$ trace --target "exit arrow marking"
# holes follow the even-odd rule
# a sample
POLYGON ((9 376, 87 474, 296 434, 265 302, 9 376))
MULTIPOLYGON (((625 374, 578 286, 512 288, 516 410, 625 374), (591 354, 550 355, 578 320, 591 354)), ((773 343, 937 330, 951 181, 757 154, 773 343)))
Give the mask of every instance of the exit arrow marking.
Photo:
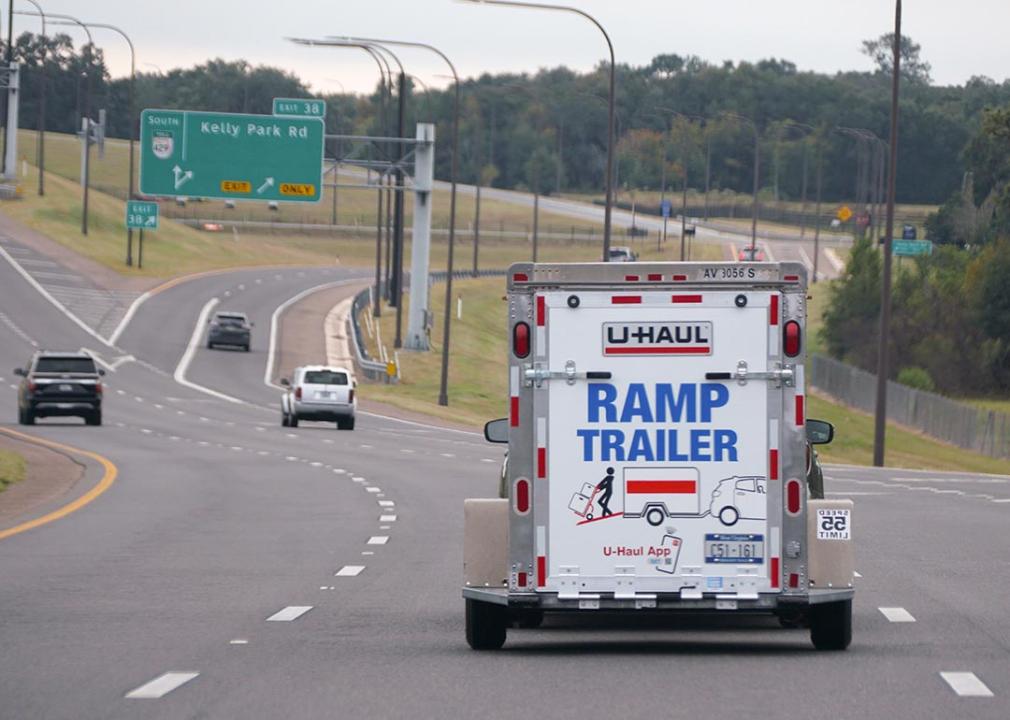
POLYGON ((193 177, 193 172, 188 170, 183 172, 179 165, 173 167, 174 179, 174 186, 177 191, 180 187, 193 177))
POLYGON ((267 177, 264 182, 257 190, 257 194, 262 194, 269 188, 274 186, 275 182, 273 177, 267 177))

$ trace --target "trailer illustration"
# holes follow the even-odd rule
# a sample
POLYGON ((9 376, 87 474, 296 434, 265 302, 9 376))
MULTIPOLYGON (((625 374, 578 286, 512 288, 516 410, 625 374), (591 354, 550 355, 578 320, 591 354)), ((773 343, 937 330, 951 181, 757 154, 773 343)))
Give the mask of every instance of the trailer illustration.
POLYGON ((638 466, 623 469, 624 491, 624 518, 645 518, 646 522, 655 527, 661 525, 667 518, 684 517, 701 517, 708 514, 701 511, 700 479, 698 469, 691 467, 643 468, 638 466))
POLYGON ((740 520, 765 520, 767 512, 766 487, 766 478, 761 476, 734 476, 720 481, 712 494, 709 512, 727 526, 733 526, 740 520))

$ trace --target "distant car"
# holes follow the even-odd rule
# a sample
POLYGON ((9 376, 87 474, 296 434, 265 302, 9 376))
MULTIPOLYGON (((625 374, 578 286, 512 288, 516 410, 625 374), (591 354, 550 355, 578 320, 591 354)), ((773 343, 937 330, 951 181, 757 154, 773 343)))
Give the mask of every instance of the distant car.
POLYGON ((101 425, 103 389, 101 378, 105 373, 99 369, 91 356, 81 352, 38 351, 24 367, 14 369, 14 374, 22 378, 18 388, 18 420, 21 425, 33 425, 36 419, 53 416, 82 417, 88 425, 101 425))
POLYGON ((287 387, 281 399, 282 427, 298 427, 300 420, 335 422, 338 429, 353 430, 355 425, 355 383, 352 372, 346 368, 315 365, 296 368, 291 379, 282 379, 281 384, 287 387))
POLYGON ((738 254, 738 261, 743 262, 751 262, 749 261, 761 262, 766 260, 766 256, 764 250, 758 247, 752 247, 748 246, 741 249, 738 254))
POLYGON ((609 249, 609 258, 610 262, 634 262, 638 260, 638 256, 630 247, 624 246, 614 246, 609 249))
POLYGON ((251 340, 251 329, 253 325, 244 313, 238 312, 228 312, 222 311, 216 313, 209 322, 209 328, 207 338, 207 348, 212 349, 220 345, 241 347, 244 351, 249 352, 251 340))

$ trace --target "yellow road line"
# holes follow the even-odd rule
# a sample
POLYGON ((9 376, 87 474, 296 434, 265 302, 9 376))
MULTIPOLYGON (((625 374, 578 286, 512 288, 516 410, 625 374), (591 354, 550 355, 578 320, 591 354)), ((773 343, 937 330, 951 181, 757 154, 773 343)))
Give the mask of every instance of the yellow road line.
POLYGON ((118 469, 113 463, 104 457, 92 452, 0 427, 1 432, 17 439, 89 458, 101 464, 104 469, 104 475, 98 483, 84 494, 71 502, 47 514, 13 527, 0 531, 0 540, 60 519, 82 508, 94 500, 111 487, 118 474, 118 469))

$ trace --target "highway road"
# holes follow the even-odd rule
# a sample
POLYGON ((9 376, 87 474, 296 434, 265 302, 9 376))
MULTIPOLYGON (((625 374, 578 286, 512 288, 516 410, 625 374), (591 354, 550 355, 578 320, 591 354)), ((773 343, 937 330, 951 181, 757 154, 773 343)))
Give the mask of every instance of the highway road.
MULTIPOLYGON (((500 653, 475 653, 465 646, 460 588, 463 497, 494 495, 501 451, 471 434, 362 413, 353 433, 307 422, 295 431, 280 427, 276 390, 266 386, 271 320, 277 308, 306 289, 346 282, 347 293, 364 272, 335 268, 246 270, 200 277, 159 292, 138 307, 112 349, 61 312, 5 260, 0 265, 0 403, 7 407, 3 428, 99 454, 115 464, 119 474, 103 495, 59 520, 0 540, 0 718, 318 718, 531 717, 691 717, 740 715, 858 718, 1000 718, 1010 717, 1010 625, 1005 598, 1010 477, 828 467, 827 491, 856 500, 855 537, 859 544, 854 643, 847 653, 816 653, 804 630, 783 630, 768 620, 721 619, 658 626, 644 620, 547 623, 538 631, 514 631, 500 653), (104 427, 50 419, 28 429, 15 425, 12 369, 35 348, 93 348, 118 369, 108 373, 104 427), (252 353, 205 350, 200 319, 208 307, 248 311, 255 323, 252 353)), ((84 484, 90 488, 105 474, 98 461, 78 457, 88 466, 84 484)))

